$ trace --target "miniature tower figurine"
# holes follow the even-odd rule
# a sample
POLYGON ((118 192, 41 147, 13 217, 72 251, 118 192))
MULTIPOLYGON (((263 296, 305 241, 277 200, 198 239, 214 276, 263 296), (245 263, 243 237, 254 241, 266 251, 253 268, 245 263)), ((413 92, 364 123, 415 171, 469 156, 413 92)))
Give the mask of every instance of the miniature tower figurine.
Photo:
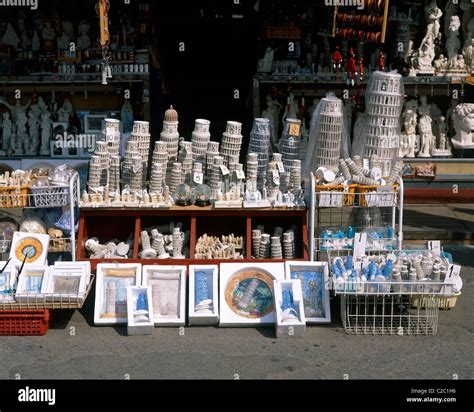
POLYGON ((299 159, 300 148, 301 140, 301 121, 296 119, 286 119, 284 128, 282 136, 279 143, 279 150, 282 155, 283 165, 284 163, 285 170, 289 170, 292 161, 299 159))
POLYGON ((241 146, 243 137, 241 133, 242 128, 242 124, 237 122, 229 121, 228 120, 226 130, 223 135, 220 147, 220 154, 224 159, 224 163, 227 167, 229 164, 229 158, 232 156, 239 158, 240 154, 241 146))
POLYGON ((149 122, 143 121, 135 121, 133 125, 133 130, 129 139, 130 142, 137 142, 138 151, 142 159, 143 164, 142 169, 143 173, 142 180, 143 186, 147 180, 148 165, 150 153, 150 140, 151 136, 149 132, 149 122))
POLYGON ((160 141, 165 142, 167 145, 168 158, 167 167, 167 171, 166 175, 168 184, 171 177, 170 173, 174 163, 178 161, 179 141, 180 139, 178 129, 179 122, 178 121, 178 114, 175 109, 171 106, 165 113, 163 125, 163 129, 160 135, 160 141))
POLYGON ((256 118, 254 121, 252 130, 250 135, 250 139, 248 153, 258 153, 258 173, 261 178, 258 183, 258 187, 261 188, 263 183, 263 177, 267 171, 267 167, 270 159, 271 151, 271 141, 270 120, 265 118, 256 118))
POLYGON ((199 162, 205 165, 206 161, 206 154, 211 137, 210 132, 210 121, 203 119, 196 119, 195 124, 195 128, 192 134, 192 150, 193 162, 199 162))

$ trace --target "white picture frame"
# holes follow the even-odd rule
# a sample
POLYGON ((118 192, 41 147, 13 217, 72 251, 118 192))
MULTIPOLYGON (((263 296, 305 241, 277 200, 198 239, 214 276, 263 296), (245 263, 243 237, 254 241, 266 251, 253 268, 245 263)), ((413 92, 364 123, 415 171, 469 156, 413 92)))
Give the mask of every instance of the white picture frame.
POLYGON ((81 266, 71 268, 71 267, 52 266, 49 270, 49 274, 47 280, 47 286, 45 292, 47 301, 60 302, 83 302, 85 296, 86 286, 86 276, 87 276, 85 267, 81 266))
MULTIPOLYGON (((0 302, 6 303, 10 303, 15 301, 13 292, 16 287, 18 271, 18 267, 10 263, 3 271, 0 275, 0 302)), ((0 268, 3 268, 5 266, 6 262, 0 262, 0 268)))
POLYGON ((21 232, 14 232, 10 251, 11 265, 21 266, 25 257, 24 253, 29 252, 30 257, 25 260, 25 265, 37 265, 41 266, 46 264, 48 254, 49 242, 50 238, 49 235, 21 232))
POLYGON ((127 286, 127 332, 129 336, 144 335, 152 335, 154 332, 154 321, 151 288, 150 286, 146 287, 138 286, 127 286), (145 294, 146 298, 146 309, 139 312, 136 310, 138 298, 140 294, 145 294))
POLYGON ((285 277, 287 280, 294 279, 301 279, 302 295, 304 304, 306 321, 309 324, 325 324, 331 322, 331 316, 329 290, 329 267, 327 262, 285 261, 285 277), (312 284, 310 290, 308 284, 313 279, 316 283, 312 284))
POLYGON ((303 337, 306 329, 306 322, 305 311, 302 294, 301 281, 300 279, 295 279, 289 280, 286 279, 282 280, 274 280, 274 298, 276 314, 276 321, 275 325, 277 338, 288 337, 303 337), (290 291, 296 311, 296 319, 285 320, 282 308, 283 298, 283 291, 290 291))
POLYGON ((16 289, 15 300, 20 303, 33 303, 45 301, 45 294, 47 290, 49 278, 49 266, 25 266, 18 278, 18 284, 16 289), (40 282, 37 280, 40 278, 40 282), (33 281, 34 278, 37 279, 33 281))
POLYGON ((219 269, 218 265, 189 265, 189 283, 188 320, 189 325, 205 325, 210 326, 219 324, 219 269), (199 302, 196 302, 196 273, 200 272, 204 272, 207 282, 209 294, 209 298, 212 302, 211 308, 200 311, 196 311, 196 307, 199 302))
POLYGON ((275 315, 273 291, 273 280, 283 280, 285 276, 284 263, 251 263, 222 263, 220 266, 220 284, 219 291, 220 307, 219 326, 226 327, 275 325, 275 315), (260 298, 256 300, 256 292, 260 298))
POLYGON ((91 268, 91 262, 89 261, 61 262, 59 262, 59 261, 54 263, 54 267, 64 268, 68 269, 72 269, 72 270, 83 267, 85 269, 86 273, 86 288, 90 285, 92 273, 91 268))
POLYGON ((143 266, 142 287, 150 286, 152 290, 152 296, 154 321, 155 325, 166 326, 185 326, 186 322, 186 295, 187 273, 187 266, 155 265, 143 266), (175 298, 178 299, 175 306, 175 298))
POLYGON ((127 286, 136 286, 140 285, 142 268, 142 264, 104 264, 97 264, 96 277, 94 320, 95 325, 107 325, 126 324, 128 315, 127 308, 127 286), (111 299, 107 303, 107 298, 111 296, 106 294, 114 289, 115 299, 111 299), (112 289, 112 282, 114 287, 112 289))

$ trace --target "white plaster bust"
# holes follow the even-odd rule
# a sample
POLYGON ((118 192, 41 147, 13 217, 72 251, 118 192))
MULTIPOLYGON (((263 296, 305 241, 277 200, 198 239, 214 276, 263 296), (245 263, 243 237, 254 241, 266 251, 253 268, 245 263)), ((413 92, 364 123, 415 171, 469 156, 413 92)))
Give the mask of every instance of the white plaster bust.
POLYGON ((454 110, 453 117, 453 122, 456 134, 451 140, 455 148, 474 148, 474 103, 461 103, 456 106, 454 110))

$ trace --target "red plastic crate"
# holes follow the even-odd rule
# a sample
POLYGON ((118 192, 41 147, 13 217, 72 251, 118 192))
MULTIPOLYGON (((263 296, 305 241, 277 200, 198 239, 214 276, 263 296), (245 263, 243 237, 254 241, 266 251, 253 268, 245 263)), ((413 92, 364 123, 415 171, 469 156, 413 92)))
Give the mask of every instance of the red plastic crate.
POLYGON ((28 311, 0 311, 0 336, 42 336, 46 334, 49 328, 50 322, 50 310, 34 310, 28 311))

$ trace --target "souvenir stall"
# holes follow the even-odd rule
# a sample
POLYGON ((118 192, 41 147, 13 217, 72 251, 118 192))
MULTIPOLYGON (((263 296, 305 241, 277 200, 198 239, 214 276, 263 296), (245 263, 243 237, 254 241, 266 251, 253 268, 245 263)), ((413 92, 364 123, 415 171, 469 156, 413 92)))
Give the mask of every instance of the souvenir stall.
MULTIPOLYGON (((61 139, 54 139, 57 130, 69 131, 76 109, 68 97, 54 109, 54 90, 49 104, 34 90, 32 102, 3 98, 2 152, 13 168, 0 173, 2 211, 20 208, 34 209, 17 227, 14 219, 0 221, 5 256, 1 271, 0 334, 46 334, 50 310, 81 308, 94 288, 94 325, 126 325, 129 335, 152 335, 156 327, 209 326, 232 327, 272 326, 277 337, 304 337, 307 325, 336 323, 339 316, 331 312, 331 298, 340 304, 342 326, 347 333, 404 335, 437 333, 439 308, 453 308, 462 291, 461 269, 435 240, 416 250, 407 250, 403 235, 404 205, 427 177, 440 184, 462 173, 457 164, 473 164, 467 156, 472 147, 474 104, 469 102, 474 8, 461 0, 458 8, 432 0, 422 7, 416 2, 365 1, 365 7, 328 5, 321 2, 260 1, 258 8, 236 5, 230 16, 258 13, 263 19, 259 46, 261 51, 253 86, 253 121, 227 113, 222 124, 218 106, 200 108, 203 118, 192 119, 193 130, 186 134, 181 108, 187 103, 178 99, 160 111, 159 133, 154 133, 157 121, 149 114, 148 51, 140 52, 132 22, 124 18, 122 32, 114 39, 115 28, 108 21, 114 5, 102 0, 97 3, 99 46, 96 54, 90 53, 89 22, 81 22, 77 40, 69 23, 63 20, 61 38, 46 19, 41 33, 34 31, 33 61, 56 40, 56 56, 69 58, 58 66, 55 76, 68 77, 66 88, 78 86, 76 80, 99 86, 100 103, 111 108, 84 117, 85 128, 95 134, 85 156, 86 170, 78 174, 61 139), (41 162, 54 156, 61 149, 60 166, 31 165, 24 157, 30 155, 41 162), (118 90, 113 82, 140 83, 143 89, 118 90), (30 309, 25 328, 14 330, 12 323, 30 309), (32 332, 33 316, 43 316, 42 329, 32 332), (67 43, 77 43, 84 55, 67 51, 67 43), (415 25, 425 26, 423 38, 417 39, 415 25), (39 214, 42 207, 57 208, 58 212, 39 214)), ((222 14, 217 10, 201 9, 200 17, 206 23, 222 14)), ((11 27, 1 40, 18 52, 11 27)), ((8 79, 3 94, 10 97, 16 81, 8 79)), ((141 1, 138 10, 153 13, 153 7, 141 1)), ((139 33, 147 33, 149 21, 144 21, 139 33)))

